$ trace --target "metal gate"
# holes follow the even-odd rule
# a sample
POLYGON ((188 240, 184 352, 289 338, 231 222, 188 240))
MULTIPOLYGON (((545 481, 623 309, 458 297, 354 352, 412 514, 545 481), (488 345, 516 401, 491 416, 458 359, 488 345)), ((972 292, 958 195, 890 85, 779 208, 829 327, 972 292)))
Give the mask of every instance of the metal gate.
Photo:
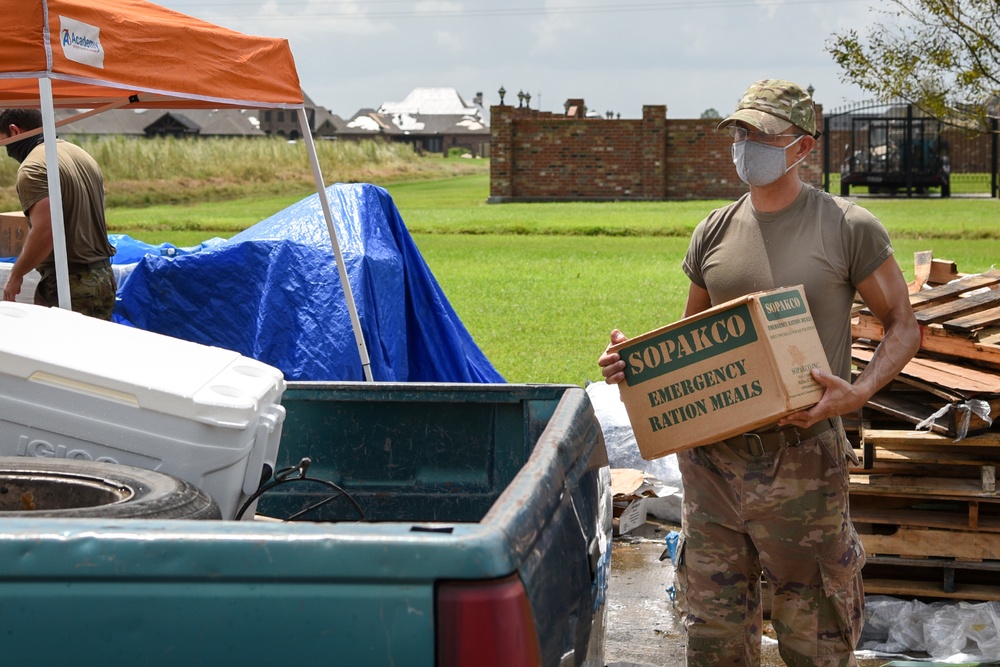
POLYGON ((992 117, 990 131, 986 132, 956 127, 926 116, 911 103, 881 104, 865 103, 824 116, 824 188, 846 196, 856 194, 920 196, 985 195, 996 197, 998 193, 998 146, 997 119, 992 117))

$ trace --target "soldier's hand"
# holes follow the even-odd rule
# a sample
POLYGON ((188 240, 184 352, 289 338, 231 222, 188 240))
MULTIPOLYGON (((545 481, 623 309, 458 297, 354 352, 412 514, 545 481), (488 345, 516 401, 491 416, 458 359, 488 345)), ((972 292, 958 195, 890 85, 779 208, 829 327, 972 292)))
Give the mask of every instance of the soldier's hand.
POLYGON ((23 281, 23 277, 14 276, 12 273, 8 278, 4 286, 3 299, 6 301, 14 301, 17 295, 20 293, 23 281))
POLYGON ((608 384, 617 384, 624 381, 625 377, 624 373, 625 363, 617 353, 613 353, 609 351, 610 347, 616 344, 626 341, 627 337, 617 329, 613 329, 610 335, 610 343, 598 360, 598 364, 601 368, 603 376, 608 384))
POLYGON ((811 375, 824 389, 824 393, 817 404, 809 409, 790 414, 778 420, 778 426, 793 425, 802 428, 807 428, 824 419, 836 417, 851 412, 864 404, 864 400, 860 400, 850 383, 837 376, 813 368, 811 375))

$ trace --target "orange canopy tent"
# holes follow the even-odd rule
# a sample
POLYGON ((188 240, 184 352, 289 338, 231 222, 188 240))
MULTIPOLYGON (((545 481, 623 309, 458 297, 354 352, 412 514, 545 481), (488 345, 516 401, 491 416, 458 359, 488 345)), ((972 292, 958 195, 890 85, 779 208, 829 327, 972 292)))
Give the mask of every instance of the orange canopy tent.
MULTIPOLYGON (((55 108, 79 109, 80 113, 59 122, 59 126, 113 108, 273 108, 296 109, 331 239, 366 379, 371 380, 370 365, 315 149, 295 65, 286 40, 249 36, 140 0, 25 0, 6 6, 0 32, 4 49, 0 69, 0 107, 30 107, 42 110, 47 164, 55 164, 55 108)), ((61 307, 70 308, 68 269, 58 170, 48 170, 59 302, 61 307)))

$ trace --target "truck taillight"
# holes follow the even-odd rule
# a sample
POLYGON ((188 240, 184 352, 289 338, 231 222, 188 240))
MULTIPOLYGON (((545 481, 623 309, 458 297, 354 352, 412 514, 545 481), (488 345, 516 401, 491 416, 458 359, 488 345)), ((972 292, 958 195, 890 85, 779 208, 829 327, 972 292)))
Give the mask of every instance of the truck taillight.
POLYGON ((522 583, 516 574, 502 579, 485 581, 454 581, 439 584, 437 592, 436 628, 438 667, 537 667, 541 662, 539 643, 529 601, 522 583))

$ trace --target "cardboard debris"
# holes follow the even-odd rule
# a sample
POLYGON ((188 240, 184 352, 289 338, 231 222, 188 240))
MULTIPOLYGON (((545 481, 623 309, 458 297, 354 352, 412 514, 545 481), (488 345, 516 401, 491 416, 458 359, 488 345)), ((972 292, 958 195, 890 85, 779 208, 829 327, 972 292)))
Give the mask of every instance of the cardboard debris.
POLYGON ((657 513, 657 505, 669 500, 681 490, 677 487, 666 485, 656 478, 642 471, 633 469, 612 469, 611 473, 614 515, 615 535, 624 535, 647 522, 648 515, 657 513))
POLYGON ((0 257, 16 257, 21 253, 28 230, 28 222, 22 211, 0 213, 0 257))

